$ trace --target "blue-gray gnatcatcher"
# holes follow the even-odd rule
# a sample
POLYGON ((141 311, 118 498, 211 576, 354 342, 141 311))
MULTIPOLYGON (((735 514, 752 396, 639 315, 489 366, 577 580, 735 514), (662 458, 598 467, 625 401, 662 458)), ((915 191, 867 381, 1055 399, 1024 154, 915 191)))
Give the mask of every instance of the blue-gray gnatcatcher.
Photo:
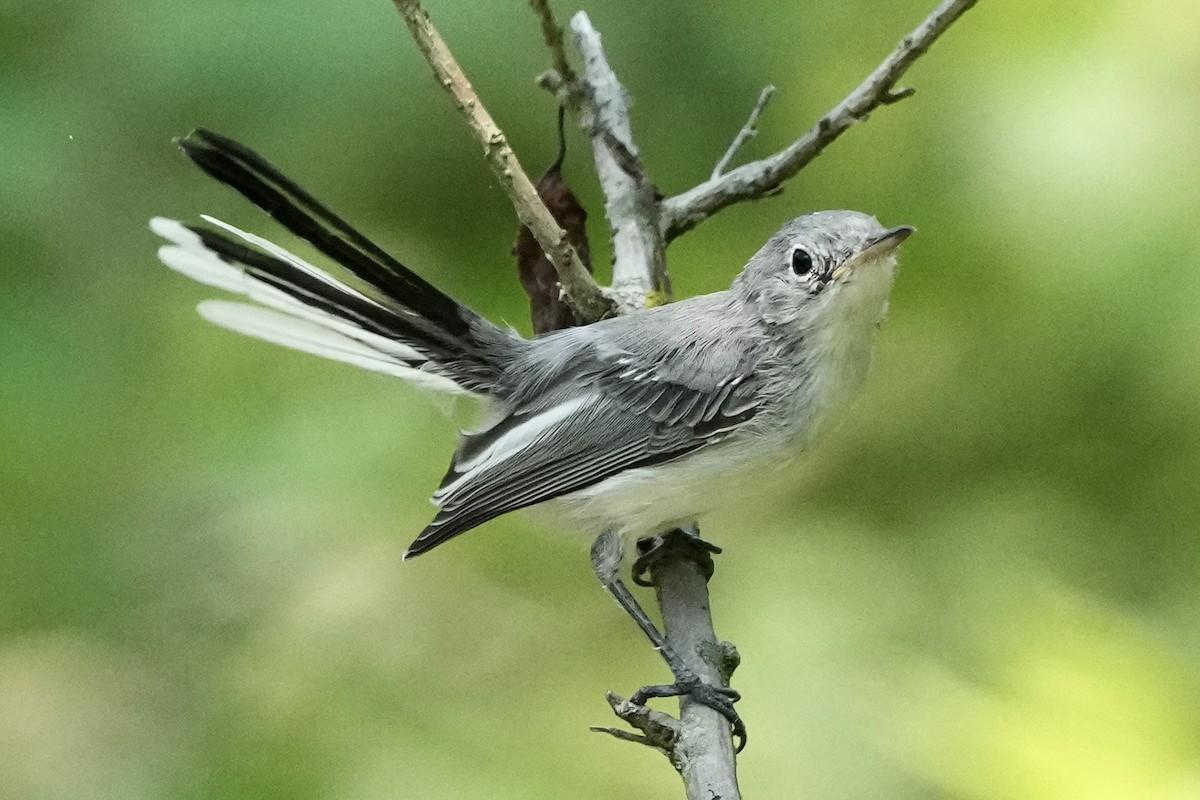
POLYGON ((885 312, 896 265, 896 248, 914 229, 882 227, 873 217, 853 211, 823 211, 787 222, 750 260, 728 290, 528 339, 492 323, 436 289, 357 232, 251 150, 210 132, 200 131, 179 144, 202 169, 236 189, 356 277, 364 288, 353 288, 270 242, 207 216, 208 228, 156 217, 150 227, 169 242, 158 251, 165 265, 201 282, 243 295, 253 304, 209 299, 198 306, 205 319, 238 332, 394 376, 436 391, 475 395, 490 407, 487 425, 462 435, 447 475, 433 497, 438 514, 409 547, 405 557, 415 556, 504 513, 546 502, 584 530, 646 536, 687 525, 712 508, 738 504, 782 475, 825 418, 859 384, 870 362, 874 333, 885 312))

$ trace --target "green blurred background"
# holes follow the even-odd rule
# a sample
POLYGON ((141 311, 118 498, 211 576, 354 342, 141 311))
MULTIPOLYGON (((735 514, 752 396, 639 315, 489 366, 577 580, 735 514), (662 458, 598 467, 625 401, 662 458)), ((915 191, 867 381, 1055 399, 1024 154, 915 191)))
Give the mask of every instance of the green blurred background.
MULTIPOLYGON (((514 216, 389 3, 7 1, 0 5, 0 592, 0 796, 7 798, 585 798, 681 796, 677 778, 658 755, 586 732, 610 719, 602 694, 666 678, 664 666, 590 576, 586 542, 514 515, 410 565, 399 555, 424 524, 455 433, 442 411, 399 382, 244 339, 204 324, 190 308, 210 293, 157 265, 148 217, 212 214, 289 242, 270 221, 187 163, 170 139, 202 124, 248 142, 442 288, 527 332, 527 309, 509 258, 514 216)), ((852 207, 921 229, 908 245, 870 387, 846 424, 816 447, 789 489, 706 520, 705 535, 726 547, 712 587, 718 632, 738 644, 746 660, 736 678, 752 740, 739 765, 747 797, 1177 800, 1200 797, 1200 153, 1200 6, 1192 0, 983 1, 907 77, 919 94, 848 133, 776 198, 727 210, 670 248, 679 295, 719 290, 781 222, 808 209, 852 207)), ((655 182, 672 194, 705 178, 766 82, 780 87, 747 156, 779 149, 854 86, 932 6, 932 0, 642 4, 585 2, 635 100, 635 127, 655 182)), ((430 0, 429 10, 533 174, 554 155, 552 102, 531 81, 549 62, 525 2, 430 0)), ((592 213, 598 264, 610 253, 585 140, 574 131, 567 171, 592 213)))

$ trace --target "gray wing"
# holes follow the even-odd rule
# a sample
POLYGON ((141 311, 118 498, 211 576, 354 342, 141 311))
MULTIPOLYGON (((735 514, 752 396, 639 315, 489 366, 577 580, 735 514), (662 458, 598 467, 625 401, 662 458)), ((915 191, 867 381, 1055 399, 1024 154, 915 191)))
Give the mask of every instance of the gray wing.
POLYGON ((494 517, 591 486, 626 470, 667 462, 719 441, 727 432, 751 420, 760 408, 764 397, 755 358, 737 341, 725 341, 714 349, 711 333, 699 340, 688 328, 675 327, 669 339, 611 335, 565 351, 558 363, 551 365, 552 376, 526 374, 521 382, 534 388, 518 393, 502 418, 485 430, 464 436, 442 485, 433 497, 440 513, 410 547, 405 556, 418 555, 494 517))

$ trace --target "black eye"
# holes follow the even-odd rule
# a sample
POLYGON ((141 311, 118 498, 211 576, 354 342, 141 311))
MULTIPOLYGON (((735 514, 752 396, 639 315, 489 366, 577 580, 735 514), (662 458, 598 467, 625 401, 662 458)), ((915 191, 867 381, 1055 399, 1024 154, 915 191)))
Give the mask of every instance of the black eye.
POLYGON ((792 270, 799 276, 804 276, 810 273, 813 268, 813 263, 811 255, 805 250, 801 248, 797 248, 792 252, 791 263, 792 270))

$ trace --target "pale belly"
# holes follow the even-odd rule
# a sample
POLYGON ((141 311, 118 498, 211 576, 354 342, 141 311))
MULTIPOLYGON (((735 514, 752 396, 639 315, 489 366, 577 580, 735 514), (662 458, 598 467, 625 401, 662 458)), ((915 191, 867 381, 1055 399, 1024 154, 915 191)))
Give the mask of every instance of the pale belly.
POLYGON ((536 508, 535 514, 564 523, 574 529, 594 535, 609 528, 636 537, 651 535, 694 522, 701 516, 719 508, 737 507, 762 494, 765 487, 786 481, 794 453, 763 453, 742 447, 731 448, 719 445, 669 463, 626 471, 586 489, 561 497, 536 508))

